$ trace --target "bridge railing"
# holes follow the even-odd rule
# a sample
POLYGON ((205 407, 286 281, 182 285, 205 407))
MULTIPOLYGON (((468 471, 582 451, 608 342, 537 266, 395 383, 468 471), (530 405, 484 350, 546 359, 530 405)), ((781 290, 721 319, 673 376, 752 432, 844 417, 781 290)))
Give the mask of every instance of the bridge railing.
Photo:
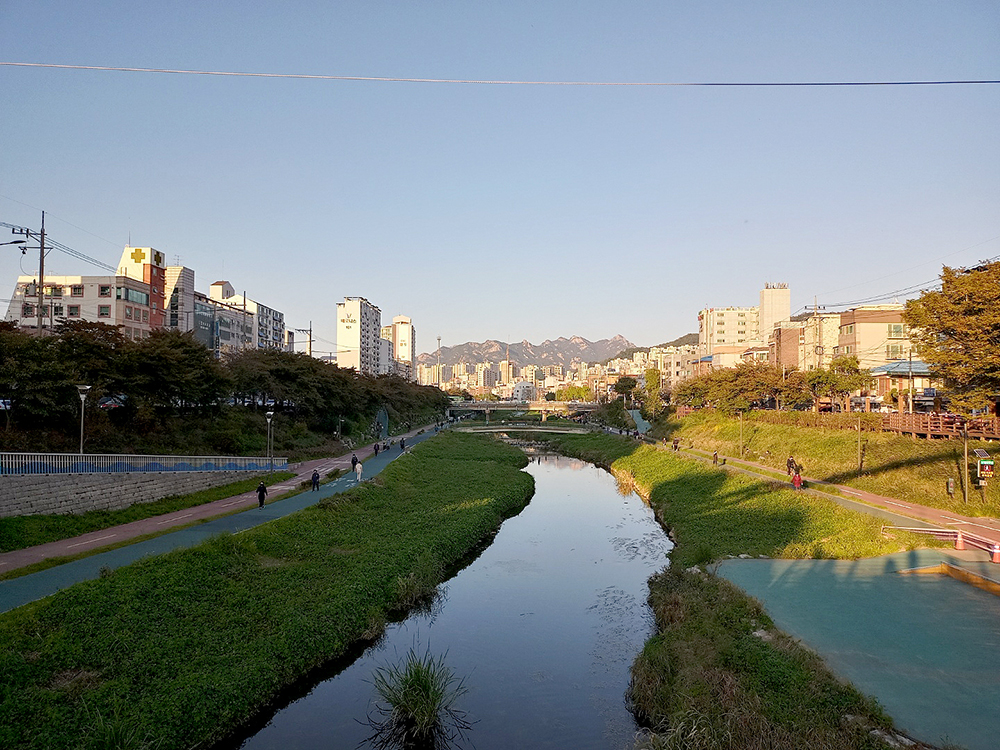
POLYGON ((13 453, 1 452, 0 457, 0 475, 25 475, 87 473, 219 472, 224 471, 263 471, 288 469, 288 459, 284 457, 177 456, 114 454, 73 454, 13 453))

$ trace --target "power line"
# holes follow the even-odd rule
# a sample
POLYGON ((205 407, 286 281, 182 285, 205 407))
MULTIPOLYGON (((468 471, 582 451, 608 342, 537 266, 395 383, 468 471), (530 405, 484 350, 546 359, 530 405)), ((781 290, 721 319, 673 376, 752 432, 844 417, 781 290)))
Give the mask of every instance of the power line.
POLYGON ((0 62, 1 66, 124 72, 155 73, 214 76, 372 82, 455 84, 478 85, 578 86, 593 87, 835 87, 957 85, 1000 84, 1000 80, 929 80, 907 81, 833 81, 811 82, 720 82, 566 81, 478 79, 447 79, 404 77, 329 75, 317 74, 279 73, 126 67, 116 66, 93 66, 9 61, 0 62))
MULTIPOLYGON (((46 246, 49 247, 108 271, 118 273, 115 267, 93 258, 48 237, 46 237, 46 246)), ((4 222, 0 222, 0 226, 12 229, 23 233, 33 231, 26 228, 4 222)))

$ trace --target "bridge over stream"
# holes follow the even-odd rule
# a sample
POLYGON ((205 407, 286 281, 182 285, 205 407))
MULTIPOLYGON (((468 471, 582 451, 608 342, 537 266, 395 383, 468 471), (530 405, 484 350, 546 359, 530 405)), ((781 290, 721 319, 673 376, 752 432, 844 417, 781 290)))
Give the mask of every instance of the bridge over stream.
POLYGON ((601 405, 596 402, 561 401, 542 401, 468 401, 452 402, 447 409, 447 415, 452 416, 462 412, 481 412, 485 413, 488 424, 491 413, 507 411, 516 412, 536 411, 541 413, 544 422, 550 414, 568 414, 594 411, 601 405))

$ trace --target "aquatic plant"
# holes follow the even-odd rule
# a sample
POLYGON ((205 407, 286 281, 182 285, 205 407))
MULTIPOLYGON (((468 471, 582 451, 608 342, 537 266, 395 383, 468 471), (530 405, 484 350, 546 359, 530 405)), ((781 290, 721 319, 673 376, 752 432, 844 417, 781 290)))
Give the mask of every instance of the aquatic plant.
POLYGON ((379 698, 375 707, 376 717, 369 715, 368 721, 375 733, 367 740, 376 748, 451 748, 471 727, 465 712, 456 708, 457 701, 468 691, 463 678, 458 678, 445 663, 446 654, 435 657, 427 650, 421 655, 411 648, 400 663, 378 667, 373 676, 372 683, 379 698))

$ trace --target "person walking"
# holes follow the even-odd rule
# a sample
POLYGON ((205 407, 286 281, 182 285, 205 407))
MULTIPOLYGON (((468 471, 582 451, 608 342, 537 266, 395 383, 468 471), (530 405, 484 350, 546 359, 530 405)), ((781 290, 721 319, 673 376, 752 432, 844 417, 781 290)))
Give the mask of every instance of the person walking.
POLYGON ((713 465, 718 465, 718 452, 714 450, 713 455, 713 465))
POLYGON ((400 439, 400 446, 401 452, 405 451, 405 437, 400 439))
POLYGON ((351 460, 352 470, 356 469, 356 467, 359 462, 359 460, 356 454, 352 454, 351 460))
POLYGON ((792 479, 792 483, 795 490, 801 490, 803 482, 802 478, 799 472, 796 470, 792 479))
POLYGON ((378 456, 380 449, 380 445, 377 441, 373 446, 374 456, 376 457, 378 456))
POLYGON ((263 481, 261 481, 258 486, 256 490, 257 496, 258 498, 259 508, 263 508, 264 506, 265 499, 268 493, 267 487, 263 481))
POLYGON ((792 476, 796 471, 796 462, 793 456, 790 455, 786 462, 787 475, 792 476))
POLYGON ((356 474, 357 482, 359 483, 362 481, 363 465, 359 460, 355 465, 354 468, 356 474))
POLYGON ((318 470, 314 470, 311 477, 312 481, 312 491, 318 491, 319 487, 320 480, 320 476, 318 470))

